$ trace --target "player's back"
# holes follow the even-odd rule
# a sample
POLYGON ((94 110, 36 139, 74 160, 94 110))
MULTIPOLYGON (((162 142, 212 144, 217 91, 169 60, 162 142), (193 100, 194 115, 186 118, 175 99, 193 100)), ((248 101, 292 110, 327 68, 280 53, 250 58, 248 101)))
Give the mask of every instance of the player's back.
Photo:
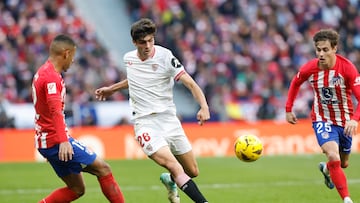
MULTIPOLYGON (((56 132, 55 127, 53 124, 53 119, 50 112, 51 111, 48 104, 50 100, 61 100, 63 110, 64 106, 65 89, 63 79, 59 73, 55 71, 54 67, 48 60, 43 66, 42 65, 34 76, 32 86, 32 94, 35 111, 35 129, 38 136, 46 134, 47 141, 51 140, 55 135, 56 132)), ((51 142, 46 145, 50 144, 51 142)))

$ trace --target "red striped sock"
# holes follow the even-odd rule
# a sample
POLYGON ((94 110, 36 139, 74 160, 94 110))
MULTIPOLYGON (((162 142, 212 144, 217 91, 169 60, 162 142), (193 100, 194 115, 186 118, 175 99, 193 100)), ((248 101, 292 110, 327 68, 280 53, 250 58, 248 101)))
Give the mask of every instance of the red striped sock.
POLYGON ((327 167, 329 171, 330 175, 331 178, 338 192, 342 198, 343 199, 349 196, 349 193, 347 184, 347 180, 344 172, 341 167, 341 162, 339 161, 330 161, 327 163, 327 167))
POLYGON ((77 194, 67 187, 63 187, 65 188, 60 188, 55 190, 45 198, 38 202, 41 203, 57 203, 70 202, 80 197, 77 194))
POLYGON ((122 193, 118 184, 115 180, 112 174, 112 173, 109 174, 105 176, 97 178, 99 182, 103 193, 111 203, 124 203, 125 201, 122 193))

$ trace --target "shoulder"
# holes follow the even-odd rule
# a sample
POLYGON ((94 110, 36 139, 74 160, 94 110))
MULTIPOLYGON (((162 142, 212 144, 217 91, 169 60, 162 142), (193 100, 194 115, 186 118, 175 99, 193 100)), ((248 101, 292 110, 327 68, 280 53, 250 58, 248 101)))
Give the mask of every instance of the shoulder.
POLYGON ((58 72, 56 72, 53 66, 50 62, 47 62, 41 66, 37 72, 37 76, 39 81, 48 82, 54 82, 58 83, 61 82, 62 77, 61 76, 58 72))
POLYGON ((336 56, 339 63, 340 64, 343 66, 345 65, 346 66, 351 66, 355 68, 355 65, 348 59, 343 56, 342 56, 338 54, 336 56))
POLYGON ((157 54, 162 56, 166 55, 164 56, 173 56, 172 51, 167 48, 163 47, 159 45, 156 45, 154 46, 155 50, 155 54, 157 54))
POLYGON ((318 60, 319 59, 315 58, 308 61, 308 62, 304 64, 300 67, 299 72, 301 72, 303 74, 307 74, 312 72, 315 71, 319 70, 318 67, 318 60))
POLYGON ((133 57, 136 57, 137 55, 137 50, 134 50, 130 51, 126 53, 125 53, 123 58, 126 59, 133 57))
POLYGON ((300 67, 303 69, 307 69, 318 68, 318 61, 320 61, 316 58, 310 60, 306 63, 302 65, 304 66, 300 67))

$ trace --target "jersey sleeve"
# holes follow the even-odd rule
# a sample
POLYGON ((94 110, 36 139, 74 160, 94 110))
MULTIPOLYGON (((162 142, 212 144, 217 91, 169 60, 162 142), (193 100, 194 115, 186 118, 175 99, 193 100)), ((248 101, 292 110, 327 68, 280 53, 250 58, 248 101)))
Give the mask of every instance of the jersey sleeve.
POLYGON ((52 123, 56 132, 57 136, 58 140, 57 138, 58 143, 64 142, 68 140, 66 130, 65 118, 63 112, 63 88, 62 82, 61 78, 53 76, 52 76, 48 78, 44 84, 45 86, 45 92, 47 104, 48 104, 49 112, 52 118, 52 123))
POLYGON ((288 92, 288 95, 285 108, 286 112, 291 112, 292 110, 293 105, 300 88, 303 83, 308 79, 309 75, 307 70, 305 67, 307 66, 303 66, 299 71, 293 78, 290 85, 288 92))
POLYGON ((350 85, 352 92, 355 97, 357 101, 357 105, 355 109, 355 111, 352 118, 353 119, 357 121, 359 121, 360 119, 360 82, 360 76, 356 68, 352 65, 348 70, 346 73, 349 75, 350 79, 350 85))
POLYGON ((178 81, 181 75, 182 75, 186 72, 184 67, 178 59, 173 55, 171 51, 170 50, 167 56, 167 61, 165 62, 169 64, 166 66, 170 67, 171 76, 173 77, 175 81, 178 81))

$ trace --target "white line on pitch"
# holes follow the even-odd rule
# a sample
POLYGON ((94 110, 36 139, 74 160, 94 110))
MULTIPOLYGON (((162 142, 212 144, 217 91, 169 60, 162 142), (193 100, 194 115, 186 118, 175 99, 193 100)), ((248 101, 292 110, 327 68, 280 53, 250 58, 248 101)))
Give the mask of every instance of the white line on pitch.
MULTIPOLYGON (((300 186, 304 185, 323 184, 323 181, 276 181, 270 182, 254 182, 238 183, 226 184, 228 183, 206 184, 199 184, 199 187, 203 188, 218 189, 228 188, 257 187, 267 185, 265 186, 270 186, 274 187, 279 186, 300 186)), ((15 189, 11 190, 7 189, 0 189, 0 195, 6 195, 27 194, 32 194, 47 193, 52 191, 54 189, 47 189, 39 188, 37 189, 15 189)), ((142 186, 120 186, 122 191, 131 191, 154 190, 162 190, 163 186, 159 182, 159 185, 152 185, 148 187, 142 186)), ((348 179, 348 184, 356 184, 360 183, 360 179, 348 179)), ((90 187, 86 188, 86 192, 96 191, 100 191, 100 188, 94 187, 90 187)))

